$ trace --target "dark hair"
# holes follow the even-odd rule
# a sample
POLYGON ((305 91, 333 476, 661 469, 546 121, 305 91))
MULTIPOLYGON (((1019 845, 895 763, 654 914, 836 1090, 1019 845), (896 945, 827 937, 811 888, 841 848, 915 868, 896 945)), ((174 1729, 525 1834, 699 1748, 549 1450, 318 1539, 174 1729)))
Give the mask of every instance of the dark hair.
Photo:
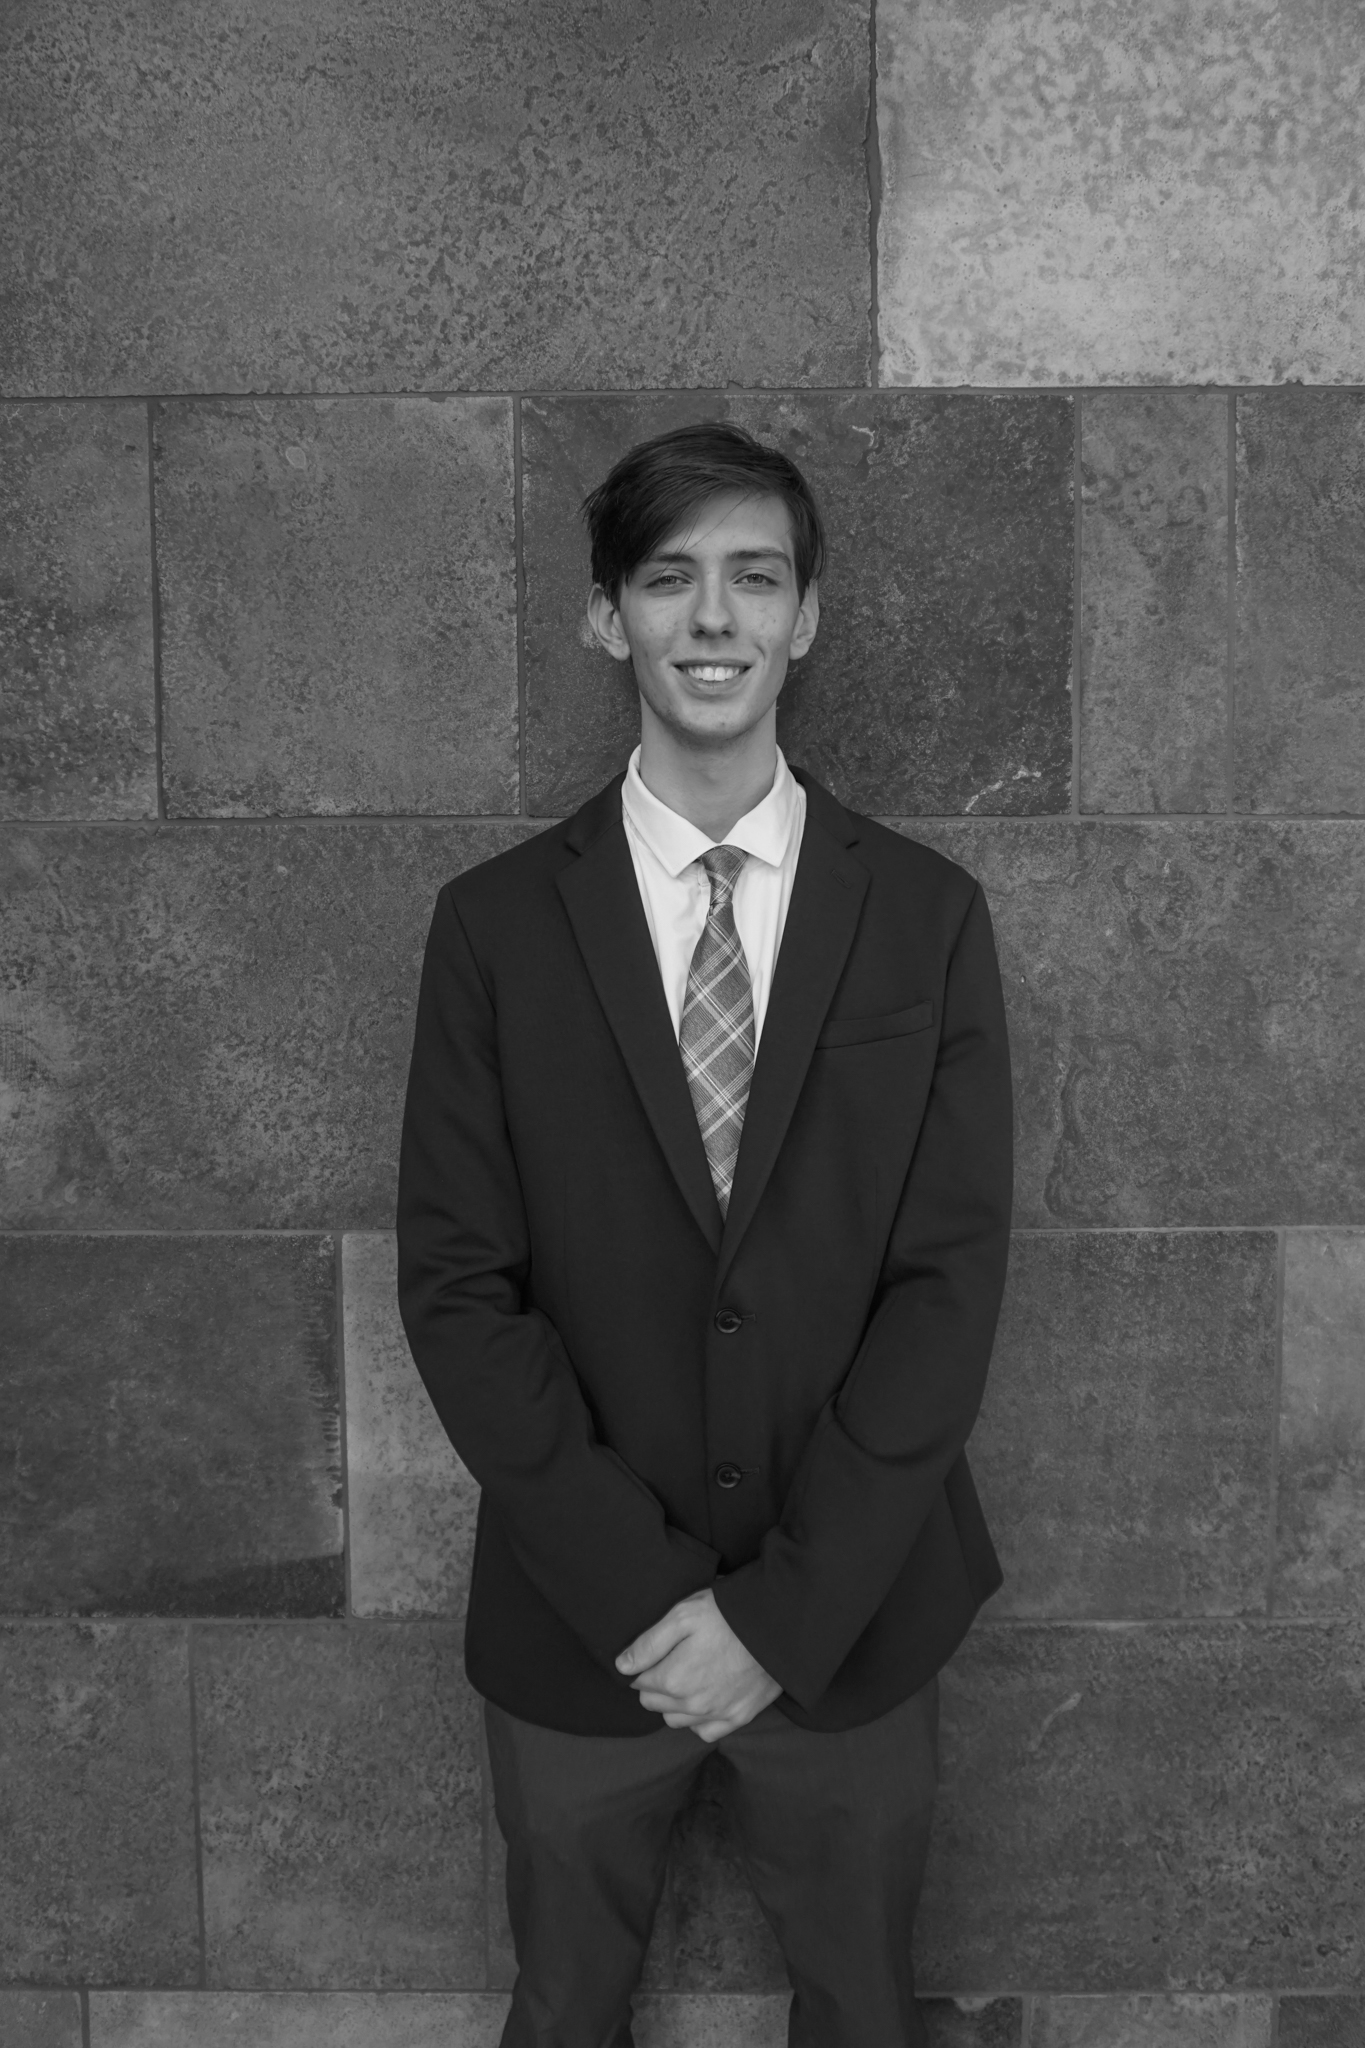
POLYGON ((593 579, 615 600, 623 583, 668 535, 690 520, 704 503, 723 493, 776 496, 785 504, 792 525, 794 565, 800 594, 822 572, 825 537, 820 515, 808 483, 793 461, 734 424, 714 419, 682 427, 633 446, 584 500, 581 509, 589 530, 593 579))

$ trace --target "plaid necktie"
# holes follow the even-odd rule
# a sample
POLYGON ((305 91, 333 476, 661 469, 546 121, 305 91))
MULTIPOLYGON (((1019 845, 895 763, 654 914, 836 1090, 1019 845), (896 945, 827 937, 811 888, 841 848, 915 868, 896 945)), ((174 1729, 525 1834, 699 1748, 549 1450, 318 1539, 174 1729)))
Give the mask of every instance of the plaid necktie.
POLYGON ((733 889, 748 856, 742 849, 720 845, 699 857, 710 881, 710 903, 706 923, 691 959, 681 1019, 679 1046, 722 1217, 727 1212, 755 1058, 754 1014, 749 970, 735 924, 732 903, 733 889))

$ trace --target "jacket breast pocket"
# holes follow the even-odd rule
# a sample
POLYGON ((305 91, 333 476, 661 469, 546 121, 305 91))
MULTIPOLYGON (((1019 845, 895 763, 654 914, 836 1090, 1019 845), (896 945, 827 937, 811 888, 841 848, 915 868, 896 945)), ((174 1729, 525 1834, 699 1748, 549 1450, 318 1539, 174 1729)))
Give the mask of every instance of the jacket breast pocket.
POLYGON ((919 1032, 929 1027, 933 1021, 933 1003, 926 1001, 903 1010, 868 1017, 828 1019, 816 1041, 817 1049, 847 1046, 919 1032))

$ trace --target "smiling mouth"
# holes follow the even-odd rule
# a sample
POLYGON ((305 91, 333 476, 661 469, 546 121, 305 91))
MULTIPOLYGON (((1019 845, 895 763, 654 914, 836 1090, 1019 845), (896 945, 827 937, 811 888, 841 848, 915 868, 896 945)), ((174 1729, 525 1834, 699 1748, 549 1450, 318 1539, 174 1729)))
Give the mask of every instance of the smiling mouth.
POLYGON ((695 681, 720 683, 732 681, 747 670, 749 663, 725 663, 692 661, 674 664, 685 674, 695 681))

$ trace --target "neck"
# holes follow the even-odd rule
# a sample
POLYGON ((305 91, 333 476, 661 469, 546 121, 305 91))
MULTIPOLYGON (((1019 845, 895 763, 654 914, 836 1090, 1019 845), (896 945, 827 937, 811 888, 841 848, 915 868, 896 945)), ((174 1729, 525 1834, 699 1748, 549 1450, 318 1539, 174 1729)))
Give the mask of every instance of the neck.
POLYGON ((663 724, 643 701, 639 776, 651 793, 717 843, 723 842, 734 824, 771 792, 777 764, 775 706, 753 729, 721 744, 697 745, 663 724))

